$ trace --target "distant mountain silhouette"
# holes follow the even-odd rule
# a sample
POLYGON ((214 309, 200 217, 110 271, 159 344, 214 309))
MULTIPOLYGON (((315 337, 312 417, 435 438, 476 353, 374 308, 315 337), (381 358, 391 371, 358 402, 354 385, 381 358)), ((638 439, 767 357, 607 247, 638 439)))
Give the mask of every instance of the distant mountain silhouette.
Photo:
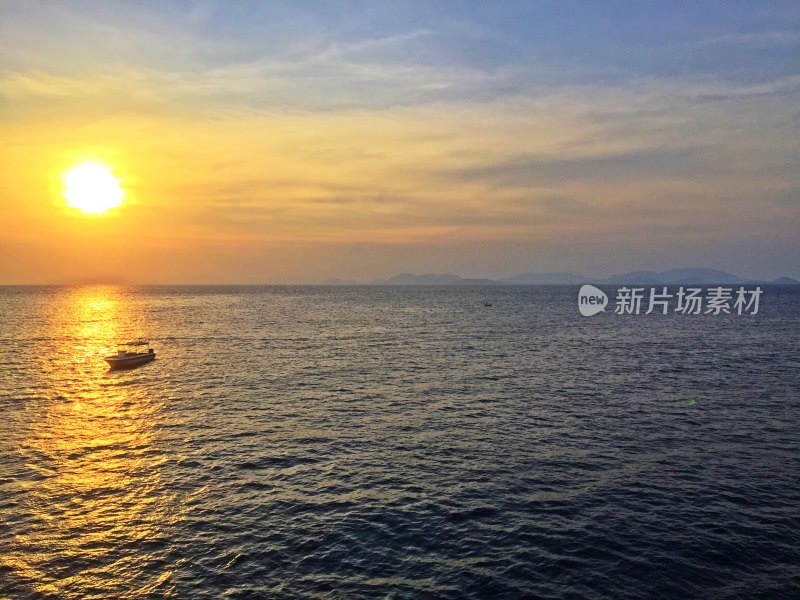
POLYGON ((787 277, 780 277, 772 281, 746 279, 724 271, 706 268, 682 268, 658 272, 654 271, 637 271, 618 274, 605 278, 588 277, 569 273, 562 273, 524 274, 504 279, 503 282, 511 284, 558 285, 575 285, 584 283, 607 284, 673 285, 707 285, 711 284, 738 285, 757 283, 768 283, 788 285, 799 284, 797 280, 787 277))
POLYGON ((454 285, 463 279, 457 275, 447 274, 415 274, 403 273, 390 278, 381 282, 390 285, 454 285))
POLYGON ((459 276, 451 274, 420 274, 420 275, 404 273, 385 280, 380 280, 373 282, 374 284, 385 285, 497 285, 503 283, 496 280, 488 279, 481 279, 463 278, 459 276))
POLYGON ((659 272, 649 271, 639 271, 614 275, 601 281, 605 283, 631 283, 655 285, 692 284, 744 284, 750 281, 727 272, 713 269, 701 268, 683 268, 659 272))
MULTIPOLYGON (((67 281, 65 285, 86 286, 96 285, 101 286, 120 286, 129 285, 129 282, 121 278, 110 276, 98 277, 80 278, 67 281)), ((56 285, 60 285, 64 283, 59 283, 56 285)))
POLYGON ((360 283, 355 280, 350 280, 334 278, 330 278, 323 281, 319 283, 319 285, 330 286, 338 286, 357 285, 360 283))
MULTIPOLYGON (((800 281, 789 277, 780 277, 771 281, 763 280, 746 279, 724 271, 707 268, 682 268, 663 271, 637 271, 618 274, 605 278, 592 277, 565 272, 525 273, 503 279, 465 278, 452 274, 417 274, 403 273, 390 278, 371 281, 367 285, 383 285, 416 286, 420 285, 437 286, 528 285, 578 285, 586 283, 617 285, 621 284, 656 285, 704 285, 719 284, 723 285, 764 284, 797 285, 800 281)), ((358 285, 363 283, 352 280, 328 279, 320 285, 358 285)))
POLYGON ((583 276, 564 272, 547 272, 542 274, 528 273, 522 274, 512 277, 503 279, 501 282, 511 284, 540 285, 583 284, 589 279, 583 276))

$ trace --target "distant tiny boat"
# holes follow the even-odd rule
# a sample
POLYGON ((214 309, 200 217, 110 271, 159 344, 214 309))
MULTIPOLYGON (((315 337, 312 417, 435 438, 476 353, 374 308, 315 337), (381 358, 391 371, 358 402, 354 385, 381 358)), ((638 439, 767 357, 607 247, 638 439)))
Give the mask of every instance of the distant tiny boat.
POLYGON ((484 302, 484 306, 487 307, 491 307, 492 305, 492 303, 488 302, 484 302))
MULTIPOLYGON (((142 352, 130 351, 126 349, 119 349, 116 355, 105 357, 104 359, 109 365, 111 369, 122 369, 135 367, 154 360, 156 355, 153 348, 148 348, 147 352, 142 352)), ((148 341, 140 341, 126 344, 126 346, 148 346, 148 341)))

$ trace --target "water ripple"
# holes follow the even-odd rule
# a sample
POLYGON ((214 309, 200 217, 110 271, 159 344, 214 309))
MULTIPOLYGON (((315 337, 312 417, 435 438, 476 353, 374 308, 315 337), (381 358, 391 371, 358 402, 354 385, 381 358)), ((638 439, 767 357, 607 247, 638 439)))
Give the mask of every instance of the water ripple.
POLYGON ((732 317, 685 319, 583 319, 575 314, 573 288, 492 288, 493 309, 483 307, 487 289, 263 287, 225 288, 162 287, 130 288, 0 288, 0 350, 11 358, 0 366, 0 597, 119 598, 342 598, 688 598, 786 598, 800 595, 800 486, 800 392, 800 292, 795 288, 768 288, 762 316, 746 321, 732 317), (100 358, 120 340, 146 337, 157 347, 158 360, 132 372, 108 373, 100 358))

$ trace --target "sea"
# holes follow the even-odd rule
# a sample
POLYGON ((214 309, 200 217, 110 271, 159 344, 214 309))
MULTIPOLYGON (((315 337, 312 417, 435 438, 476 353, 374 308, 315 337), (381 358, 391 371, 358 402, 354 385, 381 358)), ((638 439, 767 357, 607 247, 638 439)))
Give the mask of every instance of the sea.
POLYGON ((0 598, 411 598, 772 599, 800 597, 800 286, 764 286, 758 314, 616 314, 612 309, 587 318, 578 311, 578 287, 46 286, 0 288, 0 598), (148 340, 157 360, 136 369, 110 372, 102 357, 137 338, 148 340))

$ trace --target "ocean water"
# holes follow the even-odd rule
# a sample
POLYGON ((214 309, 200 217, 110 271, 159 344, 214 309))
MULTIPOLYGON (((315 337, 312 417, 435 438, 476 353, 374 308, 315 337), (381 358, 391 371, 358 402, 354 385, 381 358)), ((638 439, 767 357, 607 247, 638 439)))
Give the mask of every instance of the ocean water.
POLYGON ((800 287, 767 287, 756 316, 578 315, 576 287, 433 288, 285 287, 0 287, 0 597, 23 598, 791 598, 800 593, 800 287), (131 371, 109 372, 101 357, 132 337, 150 339, 158 360, 131 371))

